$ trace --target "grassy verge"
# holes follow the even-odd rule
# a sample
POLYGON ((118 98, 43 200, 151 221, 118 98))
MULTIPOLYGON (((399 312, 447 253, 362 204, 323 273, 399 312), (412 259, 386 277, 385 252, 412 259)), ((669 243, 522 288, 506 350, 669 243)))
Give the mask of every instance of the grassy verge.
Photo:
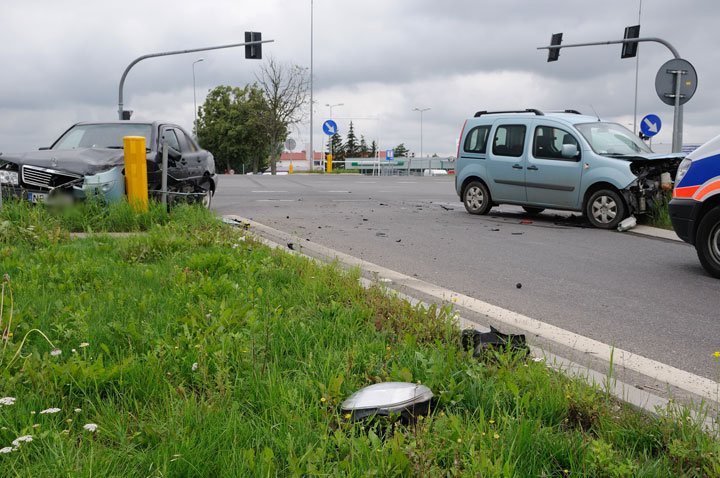
POLYGON ((672 197, 672 193, 668 191, 665 195, 665 201, 660 205, 651 211, 649 214, 642 216, 640 222, 651 226, 669 230, 673 230, 672 224, 670 220, 668 205, 672 197))
POLYGON ((39 208, 3 205, 4 231, 0 243, 4 298, 1 331, 11 324, 0 344, 0 397, 15 397, 14 404, 0 405, 0 448, 12 447, 0 456, 1 474, 32 476, 258 476, 293 475, 390 476, 623 476, 720 475, 720 445, 685 412, 663 412, 657 420, 613 400, 604 392, 550 371, 543 363, 503 353, 481 362, 459 348, 450 308, 425 310, 357 284, 357 276, 263 247, 198 208, 178 208, 157 224, 140 226, 119 209, 99 221, 93 209, 80 210, 76 219, 63 219, 39 208), (437 395, 430 415, 407 427, 391 419, 351 424, 338 410, 342 400, 364 385, 387 380, 423 382, 437 395), (88 228, 110 230, 116 225, 148 233, 129 237, 69 238, 68 230, 88 228), (32 434, 14 450, 12 440, 32 434))

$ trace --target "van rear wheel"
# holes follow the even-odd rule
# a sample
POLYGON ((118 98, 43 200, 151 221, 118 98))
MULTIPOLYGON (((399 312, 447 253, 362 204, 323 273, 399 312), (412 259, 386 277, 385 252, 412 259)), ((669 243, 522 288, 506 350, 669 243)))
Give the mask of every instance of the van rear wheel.
POLYGON ((463 202, 468 213, 478 215, 483 215, 488 213, 492 206, 492 203, 489 192, 484 184, 479 181, 472 181, 465 189, 463 195, 463 202))
POLYGON ((626 209, 623 201, 619 194, 610 189, 600 189, 592 194, 587 201, 585 209, 585 215, 591 224, 596 227, 604 229, 614 229, 625 217, 626 213, 626 209))
POLYGON ((708 273, 714 277, 720 278, 720 206, 716 206, 705 214, 698 226, 695 245, 699 260, 708 273))

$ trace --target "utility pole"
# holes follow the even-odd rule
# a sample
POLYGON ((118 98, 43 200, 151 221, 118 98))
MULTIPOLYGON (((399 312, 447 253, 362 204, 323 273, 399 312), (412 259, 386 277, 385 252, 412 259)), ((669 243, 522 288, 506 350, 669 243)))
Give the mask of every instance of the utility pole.
POLYGON ((313 0, 310 0, 310 10, 311 14, 310 23, 310 149, 309 171, 313 171, 314 167, 313 128, 313 111, 314 107, 313 92, 313 44, 314 10, 313 0))
POLYGON ((196 140, 198 137, 197 114, 196 90, 195 71, 195 64, 204 61, 204 58, 200 58, 192 63, 193 79, 193 86, 194 108, 194 126, 196 140))
POLYGON ((426 111, 430 110, 432 108, 426 107, 428 108, 417 108, 417 107, 412 110, 420 112, 420 156, 422 159, 423 155, 423 113, 426 111))

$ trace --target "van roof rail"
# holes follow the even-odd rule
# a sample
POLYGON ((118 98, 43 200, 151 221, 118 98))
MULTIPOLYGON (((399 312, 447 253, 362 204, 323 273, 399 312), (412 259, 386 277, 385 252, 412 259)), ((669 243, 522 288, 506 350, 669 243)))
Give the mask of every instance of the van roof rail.
POLYGON ((566 113, 573 114, 581 115, 583 114, 579 111, 574 109, 566 109, 562 111, 562 113, 566 113))
POLYGON ((473 117, 479 117, 483 115, 494 114, 498 114, 521 113, 533 113, 539 116, 543 116, 544 114, 543 112, 537 109, 532 109, 518 110, 496 111, 487 111, 485 110, 476 112, 473 117))

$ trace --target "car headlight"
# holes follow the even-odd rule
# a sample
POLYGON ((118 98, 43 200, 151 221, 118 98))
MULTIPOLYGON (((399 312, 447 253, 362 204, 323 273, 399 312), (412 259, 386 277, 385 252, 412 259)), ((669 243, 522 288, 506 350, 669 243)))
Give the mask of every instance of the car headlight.
POLYGON ((18 176, 18 172, 5 170, 0 170, 0 183, 4 184, 17 185, 19 184, 18 176))
POLYGON ((692 163, 692 159, 685 158, 680 164, 677 171, 675 179, 675 185, 678 185, 689 169, 692 163))

